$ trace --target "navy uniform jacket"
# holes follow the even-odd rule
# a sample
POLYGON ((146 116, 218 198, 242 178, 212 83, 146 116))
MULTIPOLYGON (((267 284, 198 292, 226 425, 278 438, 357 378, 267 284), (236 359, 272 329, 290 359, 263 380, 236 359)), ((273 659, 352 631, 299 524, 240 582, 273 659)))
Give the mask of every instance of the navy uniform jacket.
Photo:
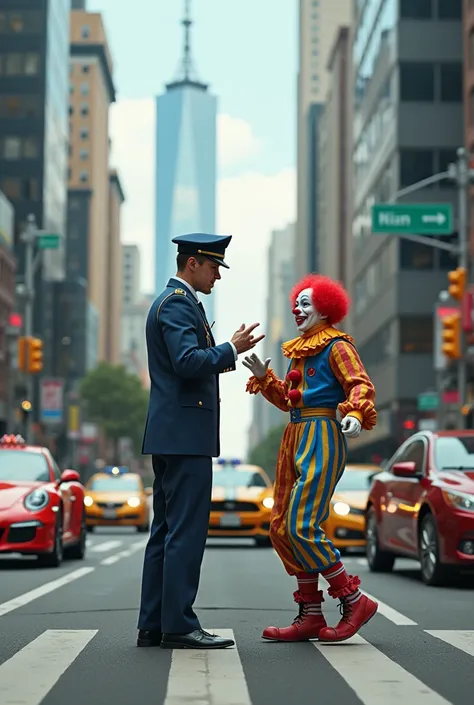
POLYGON ((235 369, 235 353, 229 342, 216 346, 204 312, 190 291, 175 279, 171 277, 166 288, 151 305, 146 324, 146 335, 149 371, 151 382, 150 398, 142 449, 142 454, 171 455, 200 455, 217 458, 220 453, 219 433, 220 417, 218 374, 235 369))

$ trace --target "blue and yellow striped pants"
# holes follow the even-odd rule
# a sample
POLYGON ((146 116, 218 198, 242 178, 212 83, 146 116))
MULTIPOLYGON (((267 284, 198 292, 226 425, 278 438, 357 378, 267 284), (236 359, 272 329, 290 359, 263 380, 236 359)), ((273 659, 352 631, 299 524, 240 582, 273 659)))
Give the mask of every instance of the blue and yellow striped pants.
POLYGON ((285 429, 281 442, 277 466, 274 493, 274 505, 271 516, 270 535, 273 547, 281 559, 288 574, 293 575, 303 572, 318 572, 327 569, 339 561, 340 553, 326 536, 320 525, 328 519, 331 498, 345 467, 347 452, 347 443, 333 409, 296 409, 291 411, 292 420, 285 429))

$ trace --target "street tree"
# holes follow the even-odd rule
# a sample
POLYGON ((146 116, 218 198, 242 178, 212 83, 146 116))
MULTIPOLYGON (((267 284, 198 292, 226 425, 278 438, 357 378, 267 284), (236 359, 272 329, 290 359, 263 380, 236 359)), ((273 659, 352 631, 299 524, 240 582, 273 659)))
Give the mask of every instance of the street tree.
POLYGON ((123 365, 114 365, 102 361, 95 369, 90 371, 83 379, 80 388, 80 394, 85 406, 85 410, 89 420, 98 424, 107 439, 113 442, 116 456, 114 463, 118 461, 118 442, 121 437, 127 437, 131 439, 136 455, 140 453, 142 436, 146 419, 148 400, 148 392, 142 387, 139 376, 129 373, 123 365))

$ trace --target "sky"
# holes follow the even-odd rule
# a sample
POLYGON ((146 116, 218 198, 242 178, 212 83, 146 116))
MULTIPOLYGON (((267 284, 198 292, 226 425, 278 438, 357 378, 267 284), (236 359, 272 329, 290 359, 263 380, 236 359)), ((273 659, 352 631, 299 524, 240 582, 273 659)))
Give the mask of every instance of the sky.
MULTIPOLYGON (((285 227, 296 216, 296 90, 297 68, 297 0, 196 0, 192 1, 192 51, 197 77, 210 85, 209 89, 218 99, 218 176, 216 213, 217 233, 233 235, 226 258, 232 269, 222 271, 222 279, 215 286, 217 343, 227 341, 242 323, 261 322, 262 332, 266 332, 267 253, 272 230, 285 227)), ((122 241, 140 245, 142 293, 153 293, 154 216, 155 97, 164 91, 165 84, 176 77, 182 53, 183 31, 181 24, 185 0, 88 0, 88 12, 102 12, 113 59, 117 99, 111 110, 112 163, 119 170, 126 198, 122 214, 122 241)), ((248 432, 252 417, 252 401, 244 391, 249 372, 242 366, 240 356, 236 371, 220 376, 222 406, 221 425, 221 455, 245 458, 248 432)), ((261 343, 254 351, 263 354, 261 343)))

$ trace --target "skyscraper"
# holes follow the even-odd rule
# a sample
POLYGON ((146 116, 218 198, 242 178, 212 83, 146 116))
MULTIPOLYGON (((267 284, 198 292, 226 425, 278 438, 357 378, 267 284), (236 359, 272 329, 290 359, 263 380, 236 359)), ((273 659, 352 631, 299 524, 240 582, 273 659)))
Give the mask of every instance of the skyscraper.
MULTIPOLYGON (((172 237, 189 232, 215 232, 216 170, 216 125, 217 99, 208 92, 208 85, 200 82, 194 74, 191 55, 190 34, 192 23, 190 16, 190 0, 185 0, 184 35, 183 55, 179 72, 175 81, 166 85, 166 92, 157 98, 156 169, 155 283, 156 293, 161 290, 176 272, 176 247, 171 243, 172 237)), ((214 294, 204 297, 203 303, 210 321, 214 321, 214 294)))

